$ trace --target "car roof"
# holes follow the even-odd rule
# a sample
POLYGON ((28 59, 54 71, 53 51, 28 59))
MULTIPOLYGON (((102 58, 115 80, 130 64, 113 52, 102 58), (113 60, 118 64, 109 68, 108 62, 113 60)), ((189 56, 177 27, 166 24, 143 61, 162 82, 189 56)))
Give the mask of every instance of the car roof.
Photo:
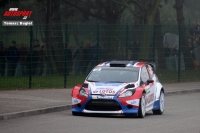
POLYGON ((140 68, 145 65, 149 65, 153 67, 152 68, 155 70, 156 68, 155 63, 149 60, 113 60, 111 61, 103 62, 97 65, 97 66, 112 67, 130 67, 128 68, 132 67, 136 67, 140 68))

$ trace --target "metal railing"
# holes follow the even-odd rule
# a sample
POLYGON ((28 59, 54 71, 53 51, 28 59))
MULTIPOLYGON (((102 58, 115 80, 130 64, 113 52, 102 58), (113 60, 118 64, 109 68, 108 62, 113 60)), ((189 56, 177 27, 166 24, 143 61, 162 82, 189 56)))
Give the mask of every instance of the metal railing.
POLYGON ((198 51, 191 53, 192 51, 196 51, 199 44, 198 39, 195 43, 195 47, 191 48, 188 44, 188 40, 193 37, 195 39, 199 37, 199 34, 193 35, 189 34, 190 27, 182 28, 177 25, 120 25, 86 24, 60 24, 56 25, 49 25, 47 30, 44 25, 35 25, 32 27, 1 27, 1 34, 0 38, 3 42, 4 50, 4 57, 0 56, 0 88, 3 89, 48 88, 69 88, 79 83, 83 82, 86 76, 94 66, 103 61, 118 60, 126 60, 149 59, 155 61, 158 69, 157 74, 161 82, 178 82, 195 81, 200 80, 199 61, 198 51), (19 55, 15 54, 14 50, 10 47, 15 39, 19 55), (167 53, 164 47, 167 42, 169 45, 170 49, 167 53), (176 49, 172 50, 175 45, 176 44, 176 49), (26 49, 22 49, 22 44, 26 49))

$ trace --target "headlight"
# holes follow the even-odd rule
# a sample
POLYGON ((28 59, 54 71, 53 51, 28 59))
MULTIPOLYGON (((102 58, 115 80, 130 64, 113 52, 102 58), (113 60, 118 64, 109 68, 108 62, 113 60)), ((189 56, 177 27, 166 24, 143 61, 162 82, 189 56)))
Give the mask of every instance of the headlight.
POLYGON ((128 97, 133 95, 135 91, 135 89, 131 89, 133 90, 128 90, 119 95, 119 97, 128 97))
POLYGON ((88 97, 88 93, 86 91, 84 87, 81 87, 80 91, 79 89, 79 94, 82 96, 88 97))

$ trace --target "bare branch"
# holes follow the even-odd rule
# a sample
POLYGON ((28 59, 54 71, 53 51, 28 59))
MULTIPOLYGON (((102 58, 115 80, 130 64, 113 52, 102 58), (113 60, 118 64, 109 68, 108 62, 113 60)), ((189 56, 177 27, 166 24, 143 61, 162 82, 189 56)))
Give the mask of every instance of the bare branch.
MULTIPOLYGON (((124 2, 120 2, 116 0, 111 0, 114 2, 124 6, 129 9, 130 12, 135 16, 139 18, 142 16, 140 15, 133 10, 126 2, 122 3, 124 2)), ((134 1, 135 1, 136 0, 134 0, 134 1)))
POLYGON ((126 7, 124 6, 117 12, 116 13, 117 17, 120 13, 122 13, 126 7))
POLYGON ((94 14, 87 10, 80 7, 75 4, 72 3, 68 1, 65 1, 68 5, 72 6, 81 11, 90 15, 91 16, 105 21, 107 19, 103 17, 96 14, 94 14))
MULTIPOLYGON (((140 3, 136 0, 131 0, 127 2, 128 1, 124 0, 124 3, 131 3, 129 2, 136 4, 138 6, 139 6, 140 9, 142 9, 142 7, 140 3)), ((118 0, 118 2, 119 2, 119 1, 118 0)), ((121 3, 122 3, 122 2, 121 1, 121 3)))
POLYGON ((142 7, 138 1, 135 0, 131 1, 140 7, 140 9, 142 9, 142 7))

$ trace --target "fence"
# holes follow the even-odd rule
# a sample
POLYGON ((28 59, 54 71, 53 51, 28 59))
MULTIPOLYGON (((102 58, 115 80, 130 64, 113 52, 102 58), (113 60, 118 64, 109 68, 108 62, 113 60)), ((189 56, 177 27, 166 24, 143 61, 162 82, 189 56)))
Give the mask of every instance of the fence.
POLYGON ((75 85, 83 82, 86 76, 94 66, 103 61, 116 60, 126 60, 149 59, 155 61, 158 69, 157 74, 160 80, 165 83, 172 82, 183 82, 200 80, 199 61, 198 47, 200 42, 197 38, 199 37, 199 33, 194 30, 195 36, 189 26, 185 27, 174 25, 122 25, 90 24, 55 24, 53 25, 35 25, 32 27, 0 27, 1 36, 0 37, 4 44, 5 50, 5 57, 0 57, 0 89, 14 89, 37 88, 70 88, 75 85), (10 47, 14 39, 16 42, 16 46, 19 51, 19 54, 13 53, 14 50, 10 47), (176 46, 176 48, 167 52, 164 47, 167 42, 171 49, 176 46), (190 38, 194 41, 191 46, 187 44, 190 38), (78 49, 80 45, 83 45, 83 50, 78 49), (27 48, 25 50, 22 45, 27 48), (36 39, 40 42, 35 41, 36 39))

